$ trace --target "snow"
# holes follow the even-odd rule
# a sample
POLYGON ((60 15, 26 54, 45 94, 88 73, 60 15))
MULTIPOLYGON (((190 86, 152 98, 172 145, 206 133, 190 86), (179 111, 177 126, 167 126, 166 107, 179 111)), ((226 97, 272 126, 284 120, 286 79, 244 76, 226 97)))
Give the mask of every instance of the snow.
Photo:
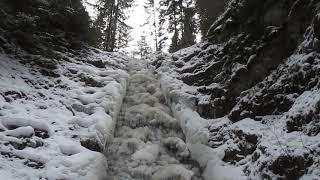
POLYGON ((176 149, 177 151, 177 155, 182 158, 186 158, 190 155, 189 150, 187 147, 187 144, 181 139, 177 137, 169 137, 165 139, 163 143, 167 146, 172 149, 176 149))
POLYGON ((305 116, 311 112, 316 112, 317 107, 318 108, 320 101, 320 92, 319 90, 315 90, 313 91, 306 91, 298 97, 295 101, 295 102, 291 108, 288 112, 288 116, 290 117, 305 116))
POLYGON ((159 154, 159 145, 155 144, 151 144, 153 145, 147 145, 142 149, 141 149, 133 154, 132 157, 133 160, 145 161, 150 162, 154 162, 158 156, 159 154))
POLYGON ((107 160, 102 154, 86 150, 71 156, 67 156, 62 159, 58 158, 47 163, 49 168, 46 171, 45 176, 50 179, 63 179, 63 178, 84 180, 89 179, 102 179, 108 177, 105 170, 107 166, 107 160))
MULTIPOLYGON (((48 124, 45 122, 39 119, 35 120, 29 119, 18 118, 0 117, 0 122, 3 126, 8 127, 12 126, 23 127, 31 127, 35 129, 39 129, 47 131, 50 134, 51 131, 48 124)), ((16 129, 15 129, 16 131, 18 130, 16 129)), ((17 112, 18 114, 18 111, 17 112)))
POLYGON ((168 180, 172 179, 187 180, 191 180, 192 177, 194 173, 192 171, 188 170, 182 166, 180 165, 167 165, 169 166, 161 167, 152 177, 152 179, 157 180, 168 180))
MULTIPOLYGON (((178 139, 169 137, 165 140, 165 144, 175 147, 180 151, 190 155, 191 159, 199 163, 201 169, 205 169, 202 175, 206 180, 218 179, 220 180, 229 179, 245 179, 242 170, 239 168, 228 167, 222 160, 224 156, 224 149, 215 150, 207 146, 209 138, 209 133, 208 128, 210 121, 204 119, 196 112, 195 95, 193 95, 195 91, 195 87, 189 86, 180 81, 176 73, 160 67, 157 71, 160 75, 160 86, 165 98, 171 109, 175 118, 178 120, 179 124, 183 131, 186 138, 186 145, 178 139)), ((188 48, 186 54, 197 50, 192 48, 188 48)), ((209 96, 204 96, 199 99, 207 100, 209 96)), ((219 124, 225 124, 226 120, 221 120, 219 124)), ((175 53, 183 54, 184 51, 175 53)), ((171 65, 161 65, 166 67, 171 65)), ((165 61, 164 63, 169 63, 165 61)))
POLYGON ((56 71, 61 76, 55 78, 42 75, 37 69, 30 66, 20 64, 16 59, 0 54, 0 153, 0 171, 1 179, 23 179, 27 180, 42 179, 69 179, 98 180, 108 178, 106 171, 108 162, 103 153, 87 149, 81 145, 80 141, 90 139, 94 142, 104 151, 106 145, 112 142, 116 120, 118 118, 123 98, 126 92, 128 75, 125 69, 128 58, 124 58, 119 55, 95 50, 88 54, 87 60, 107 62, 106 68, 98 68, 85 61, 81 62, 77 61, 65 54, 60 55, 69 58, 70 62, 60 62, 56 71))
MULTIPOLYGON (((272 174, 264 164, 275 162, 281 157, 289 154, 293 157, 302 157, 306 154, 318 144, 315 140, 319 137, 310 137, 300 132, 286 133, 287 119, 298 115, 306 116, 309 114, 317 111, 319 99, 319 91, 315 89, 305 92, 296 99, 294 104, 288 112, 280 116, 265 116, 261 122, 249 118, 233 123, 226 117, 215 119, 202 119, 197 112, 197 105, 203 103, 210 103, 210 95, 201 94, 196 91, 198 87, 186 85, 181 79, 181 75, 176 72, 182 69, 188 69, 191 63, 197 63, 196 57, 185 63, 181 69, 174 66, 174 62, 171 57, 164 56, 166 59, 161 62, 162 64, 156 71, 159 77, 161 90, 164 95, 166 101, 183 131, 186 138, 187 149, 190 154, 191 159, 198 162, 203 172, 201 176, 207 180, 218 179, 248 179, 246 178, 259 179, 263 178, 258 174, 268 174, 272 177, 279 177, 278 175, 272 174), (244 155, 242 159, 231 163, 225 162, 224 158, 230 156, 225 153, 231 150, 240 151, 239 147, 239 143, 243 143, 250 148, 254 147, 254 152, 248 155, 244 155), (258 154, 258 160, 253 160, 255 154, 258 154), (247 168, 250 172, 245 172, 247 168)), ((303 63, 310 55, 289 58, 285 65, 290 66, 300 62, 303 63)), ((187 48, 187 53, 180 56, 177 52, 175 55, 179 61, 190 53, 197 51, 198 47, 187 48)), ((180 143, 178 140, 169 138, 164 142, 169 146, 173 147, 180 143)), ((313 177, 317 177, 316 167, 309 167, 309 175, 302 178, 313 177)), ((233 72, 241 69, 242 65, 235 65, 233 72)), ((213 87, 219 87, 219 84, 212 84, 213 87)), ((210 86, 205 86, 205 88, 210 88, 210 86)))
POLYGON ((151 130, 149 128, 145 127, 141 127, 134 129, 131 128, 126 126, 124 126, 119 130, 121 134, 123 134, 124 137, 138 139, 144 142, 146 142, 149 138, 151 134, 151 130))
POLYGON ((0 177, 2 177, 4 179, 10 180, 8 179, 13 180, 20 180, 20 177, 18 177, 13 174, 11 174, 11 173, 6 171, 0 170, 0 177))
POLYGON ((228 165, 222 165, 216 162, 218 161, 214 160, 210 160, 207 165, 207 167, 204 171, 203 176, 206 180, 236 180, 234 179, 241 180, 245 180, 247 179, 244 175, 241 168, 228 165))
POLYGON ((222 158, 224 157, 224 153, 223 149, 213 149, 208 147, 208 146, 201 144, 189 144, 188 147, 191 153, 191 158, 199 163, 200 165, 204 170, 203 174, 202 175, 205 179, 206 180, 227 180, 242 179, 246 179, 241 169, 241 168, 231 166, 222 162, 222 158))
POLYGON ((161 74, 160 81, 162 90, 168 103, 171 105, 171 109, 173 112, 175 118, 178 119, 180 126, 183 130, 186 137, 186 141, 189 143, 201 143, 206 144, 208 141, 209 133, 206 127, 207 125, 207 121, 199 116, 199 115, 195 110, 195 102, 193 99, 193 97, 185 93, 189 88, 188 87, 184 87, 176 80, 171 78, 165 74, 161 74))
POLYGON ((130 180, 143 179, 166 180, 176 179, 179 180, 192 180, 190 179, 200 180, 200 174, 197 165, 189 162, 190 154, 186 143, 178 120, 172 117, 173 113, 165 102, 164 96, 161 91, 157 76, 153 75, 149 70, 146 70, 143 62, 132 62, 128 65, 130 68, 130 77, 128 89, 116 128, 116 135, 113 142, 109 147, 106 156, 109 160, 108 173, 111 179, 126 179, 130 180))
MULTIPOLYGON (((231 166, 222 161, 224 154, 225 146, 218 149, 213 149, 208 146, 209 138, 210 134, 208 130, 209 125, 214 125, 218 127, 221 127, 226 124, 230 124, 230 120, 225 118, 210 120, 206 120, 200 117, 200 115, 195 111, 196 107, 195 98, 197 95, 195 87, 189 86, 180 81, 177 74, 167 69, 160 67, 157 71, 160 75, 160 86, 162 91, 165 96, 166 101, 170 106, 174 116, 178 120, 179 124, 183 131, 186 138, 186 144, 175 138, 169 138, 165 140, 165 144, 172 146, 176 146, 176 148, 190 156, 190 158, 198 163, 203 170, 202 177, 206 180, 223 180, 246 179, 245 175, 240 167, 231 166)), ((203 95, 205 96, 199 96, 200 102, 204 101, 208 101, 211 97, 203 95)), ((197 47, 185 49, 186 54, 197 50, 197 47)), ((184 51, 175 53, 183 54, 184 51)), ((220 85, 214 84, 215 87, 220 85)), ((169 65, 161 65, 165 67, 169 65)), ((165 61, 164 63, 169 63, 165 61)))
POLYGON ((34 133, 34 129, 30 126, 26 126, 24 127, 20 127, 13 130, 9 130, 5 131, 5 133, 4 134, 8 136, 11 136, 19 138, 22 137, 31 137, 34 133))
MULTIPOLYGON (((43 76, 37 70, 33 71, 30 66, 18 63, 15 59, 0 55, 0 175, 9 179, 90 179, 95 180, 112 178, 119 179, 149 179, 162 180, 179 179, 183 180, 200 179, 210 180, 261 179, 259 173, 271 174, 272 177, 280 177, 267 170, 265 164, 276 162, 280 157, 289 154, 293 157, 303 157, 311 151, 319 149, 319 135, 310 137, 302 132, 286 132, 287 120, 317 112, 320 100, 319 90, 313 89, 304 92, 296 98, 289 95, 295 102, 289 111, 280 116, 264 116, 261 121, 247 118, 233 124, 227 117, 215 119, 203 119, 197 112, 198 105, 211 103, 211 95, 198 93, 198 88, 220 88, 220 84, 214 83, 208 86, 198 87, 185 84, 177 72, 170 56, 163 56, 166 58, 155 73, 153 68, 145 68, 146 62, 127 62, 127 58, 114 54, 99 51, 91 53, 88 60, 100 60, 107 63, 105 68, 98 68, 86 62, 78 62, 71 58, 70 62, 63 62, 57 66, 60 77, 56 78, 43 76), (227 162, 224 157, 232 156, 232 151, 246 153, 239 148, 239 143, 252 152, 245 154, 235 154, 243 159, 227 162), (231 149, 231 155, 227 153, 231 149)), ((309 66, 304 61, 312 55, 296 55, 286 62, 287 67, 299 63, 309 66)), ((201 45, 197 45, 172 54, 184 58, 196 51, 201 51, 201 45)), ((314 163, 301 179, 315 179, 319 174, 318 168, 314 163)), ((178 70, 187 70, 193 63, 205 63, 194 57, 187 62, 179 61, 185 65, 178 70)), ((240 70, 245 66, 236 63, 233 68, 233 72, 240 70)), ((221 48, 217 44, 214 49, 221 48)))

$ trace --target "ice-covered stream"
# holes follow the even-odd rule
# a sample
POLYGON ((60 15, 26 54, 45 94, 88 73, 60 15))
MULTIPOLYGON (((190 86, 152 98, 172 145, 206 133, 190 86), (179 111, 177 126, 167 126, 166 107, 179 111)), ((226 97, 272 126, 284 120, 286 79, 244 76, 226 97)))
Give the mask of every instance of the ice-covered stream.
POLYGON ((172 117, 172 113, 170 109, 165 103, 165 99, 159 88, 159 84, 156 77, 146 65, 141 62, 132 62, 130 65, 130 78, 126 95, 121 112, 120 116, 117 122, 115 133, 115 137, 112 143, 107 148, 105 153, 108 160, 108 167, 107 172, 109 177, 108 180, 192 180, 201 180, 200 171, 196 163, 190 160, 190 153, 184 140, 185 138, 177 120, 172 117))

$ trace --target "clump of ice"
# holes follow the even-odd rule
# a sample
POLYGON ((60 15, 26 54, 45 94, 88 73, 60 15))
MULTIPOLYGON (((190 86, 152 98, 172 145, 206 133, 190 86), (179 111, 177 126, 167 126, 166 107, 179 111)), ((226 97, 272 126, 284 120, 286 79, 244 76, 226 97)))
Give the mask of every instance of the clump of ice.
POLYGON ((166 138, 163 143, 168 147, 171 149, 176 150, 177 152, 178 157, 183 158, 188 158, 190 154, 188 149, 187 146, 183 140, 177 137, 168 137, 170 138, 166 138))
POLYGON ((173 180, 171 179, 180 180, 191 180, 194 174, 193 172, 180 165, 171 164, 171 165, 160 167, 158 171, 154 173, 154 174, 152 177, 153 180, 173 180))
POLYGON ((35 120, 31 119, 7 117, 0 117, 0 123, 5 126, 8 127, 12 126, 15 127, 24 127, 29 126, 35 129, 45 130, 46 131, 47 131, 50 135, 51 131, 48 124, 45 122, 39 119, 35 120))
POLYGON ((20 127, 12 130, 8 130, 4 132, 5 135, 9 136, 18 137, 16 138, 26 137, 30 137, 34 135, 34 129, 30 126, 26 126, 24 127, 20 127))
POLYGON ((126 126, 123 126, 120 131, 119 134, 120 134, 124 137, 131 138, 133 138, 141 140, 145 142, 149 140, 151 135, 151 130, 149 128, 145 127, 141 127, 134 129, 131 128, 126 126))
POLYGON ((159 148, 160 148, 158 144, 150 144, 152 145, 147 145, 142 149, 141 149, 133 154, 132 157, 133 160, 147 161, 147 162, 151 163, 155 161, 159 154, 160 150, 159 148))

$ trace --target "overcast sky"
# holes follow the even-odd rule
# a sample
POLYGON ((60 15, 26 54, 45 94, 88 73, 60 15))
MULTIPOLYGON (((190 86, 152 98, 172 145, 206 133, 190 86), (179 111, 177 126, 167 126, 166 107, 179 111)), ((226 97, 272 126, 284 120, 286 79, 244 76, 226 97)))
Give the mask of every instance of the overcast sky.
MULTIPOLYGON (((147 25, 143 26, 147 20, 148 15, 146 13, 144 7, 146 0, 135 0, 134 6, 128 10, 128 15, 127 24, 131 26, 133 28, 131 32, 130 31, 131 36, 134 40, 129 43, 129 47, 124 51, 129 51, 131 52, 137 49, 137 43, 142 35, 144 35, 148 36, 149 45, 153 48, 153 46, 154 46, 152 37, 150 35, 151 27, 147 25)), ((93 17, 95 13, 93 8, 87 6, 88 13, 93 17)), ((96 0, 86 0, 91 3, 95 3, 96 0)))

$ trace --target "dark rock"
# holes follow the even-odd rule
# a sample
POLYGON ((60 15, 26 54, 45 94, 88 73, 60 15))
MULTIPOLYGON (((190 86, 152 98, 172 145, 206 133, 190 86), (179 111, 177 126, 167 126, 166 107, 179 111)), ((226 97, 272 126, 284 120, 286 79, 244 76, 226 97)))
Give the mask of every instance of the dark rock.
MULTIPOLYGON (((209 43, 204 43, 203 47, 195 46, 193 51, 182 56, 175 54, 172 57, 173 64, 177 67, 177 72, 181 74, 181 78, 186 84, 200 87, 199 92, 207 95, 211 93, 214 104, 212 105, 207 104, 202 107, 198 108, 201 116, 207 118, 215 118, 229 115, 235 122, 243 118, 275 114, 280 114, 287 111, 292 105, 294 100, 279 94, 292 94, 296 93, 300 94, 305 90, 300 87, 305 87, 311 78, 315 78, 315 71, 310 69, 312 65, 301 70, 296 70, 292 67, 288 67, 282 66, 283 62, 293 53, 300 43, 304 40, 305 32, 312 23, 317 24, 318 19, 313 20, 315 16, 315 11, 316 6, 314 2, 304 1, 276 1, 270 0, 260 3, 250 0, 242 0, 241 3, 237 1, 230 2, 226 12, 214 23, 208 34, 209 43), (225 93, 226 100, 220 100, 222 97, 221 93, 213 91, 209 92, 203 88, 214 83, 219 84, 225 93), (271 87, 280 76, 284 79, 280 86, 275 87, 271 87), (267 81, 263 82, 270 75, 274 76, 267 81), (255 93, 261 93, 266 96, 256 96, 255 93), (232 107, 237 104, 240 106, 237 110, 232 107), (241 101, 242 97, 250 100, 248 101, 241 101), (184 66, 183 62, 189 62, 188 66, 184 66), (303 14, 306 8, 311 10, 303 14), (250 97, 243 94, 250 93, 250 97), (259 84, 260 88, 254 87, 259 84), (303 75, 306 71, 307 76, 303 75), (275 71, 274 75, 270 74, 275 71)), ((153 62, 157 69, 162 65, 162 57, 153 62)), ((308 87, 313 88, 317 81, 313 81, 308 87)), ((310 58, 305 62, 313 62, 315 58, 310 58)))
POLYGON ((20 143, 11 141, 12 142, 5 143, 5 145, 9 145, 10 144, 14 149, 21 150, 26 149, 24 148, 28 146, 24 143, 20 143))
POLYGON ((11 91, 8 91, 4 92, 2 96, 3 96, 6 101, 7 102, 11 102, 18 99, 26 98, 26 96, 23 92, 11 91))
POLYGON ((83 48, 84 47, 85 47, 84 43, 81 41, 72 41, 70 44, 70 48, 75 50, 79 50, 83 48))
POLYGON ((51 70, 41 69, 40 72, 42 75, 49 77, 57 78, 60 77, 60 76, 61 75, 56 72, 51 70))
POLYGON ((320 41, 320 15, 319 14, 314 18, 313 22, 314 26, 314 32, 318 40, 319 39, 320 41))
POLYGON ((298 180, 302 175, 306 173, 308 167, 313 163, 312 160, 313 159, 307 159, 301 156, 297 156, 281 155, 273 162, 269 168, 273 171, 273 173, 277 174, 281 176, 285 176, 286 179, 294 180, 298 180))
POLYGON ((105 63, 101 60, 97 60, 99 61, 85 61, 90 64, 91 64, 96 67, 101 68, 105 68, 106 67, 105 63))
POLYGON ((234 130, 230 133, 233 133, 234 135, 233 139, 235 140, 237 146, 235 147, 230 147, 225 151, 225 155, 223 159, 223 161, 233 163, 231 164, 235 164, 249 155, 253 154, 256 151, 257 147, 258 140, 258 136, 254 134, 249 134, 245 133, 241 130, 234 130))
POLYGON ((42 138, 42 139, 46 139, 50 137, 48 131, 47 130, 39 129, 35 128, 34 130, 35 134, 35 136, 42 138))
POLYGON ((102 148, 101 148, 96 140, 90 139, 81 139, 80 142, 82 146, 92 151, 101 152, 102 152, 102 148))
POLYGON ((106 86, 102 83, 97 81, 92 78, 87 76, 84 74, 80 74, 80 81, 85 83, 86 86, 97 87, 101 87, 106 86))
POLYGON ((57 62, 55 60, 51 59, 44 58, 37 56, 35 57, 31 60, 34 64, 46 69, 53 70, 57 68, 57 62))
POLYGON ((67 69, 73 74, 77 74, 78 72, 78 70, 72 69, 67 69))
POLYGON ((240 151, 236 149, 229 148, 225 150, 225 155, 223 159, 221 159, 225 162, 228 162, 232 164, 236 164, 234 163, 238 162, 244 158, 244 157, 245 156, 241 155, 241 151, 240 151))
POLYGON ((28 159, 24 162, 24 166, 25 165, 34 169, 41 169, 45 167, 45 164, 39 161, 31 160, 32 159, 28 159))

